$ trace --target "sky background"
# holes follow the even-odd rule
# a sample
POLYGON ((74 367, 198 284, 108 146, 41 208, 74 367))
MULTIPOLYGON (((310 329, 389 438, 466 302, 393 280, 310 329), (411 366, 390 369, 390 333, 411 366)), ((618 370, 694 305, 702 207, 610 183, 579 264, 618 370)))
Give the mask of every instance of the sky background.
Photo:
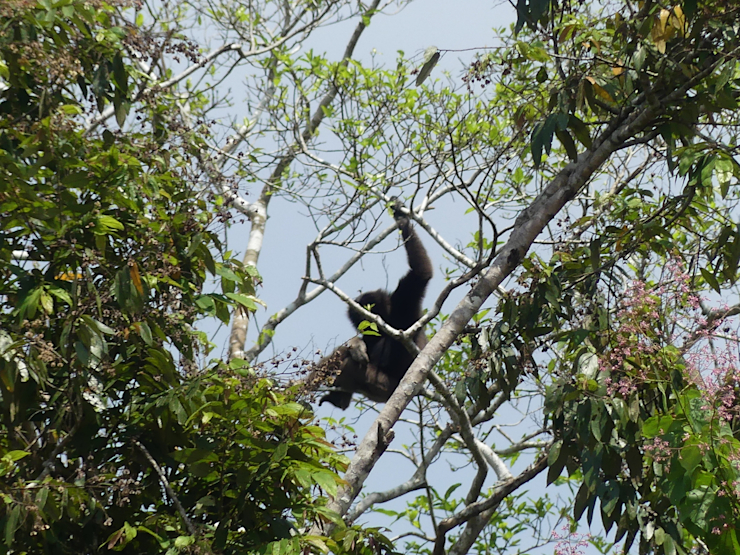
MULTIPOLYGON (((355 57, 365 63, 374 62, 395 68, 398 50, 404 51, 407 57, 416 57, 421 65, 425 49, 433 45, 443 50, 466 50, 443 54, 430 79, 452 79, 458 83, 478 49, 495 44, 492 28, 510 25, 514 22, 514 9, 508 4, 474 0, 418 0, 390 15, 376 15, 356 46, 355 57)), ((277 197, 270 202, 263 247, 258 266, 265 284, 258 294, 268 307, 257 311, 256 318, 260 323, 293 300, 298 292, 305 267, 305 246, 318 234, 312 221, 301 206, 277 197)), ((299 309, 300 317, 288 319, 277 328, 274 345, 262 357, 278 354, 288 347, 325 350, 343 342, 354 333, 348 318, 335 318, 346 310, 342 301, 327 292, 311 303, 299 309), (320 322, 320 326, 306 325, 306 321, 320 322)), ((343 277, 337 285, 352 296, 360 291, 382 287, 392 290, 407 269, 404 250, 395 250, 399 243, 395 235, 386 240, 376 251, 343 277)), ((477 218, 466 214, 468 205, 459 200, 427 212, 424 217, 450 242, 457 245, 469 243, 477 218)), ((339 59, 356 24, 355 19, 319 30, 303 48, 326 53, 330 59, 339 59)), ((448 266, 442 250, 422 235, 435 267, 435 276, 427 291, 427 301, 432 300, 444 285, 441 268, 448 266)), ((241 254, 246 246, 249 227, 245 224, 229 229, 229 245, 241 254)), ((326 271, 330 273, 344 262, 348 253, 344 252, 322 253, 326 271)), ((453 308, 464 292, 460 290, 445 303, 445 308, 453 308)), ((226 347, 227 330, 222 330, 215 343, 226 347)), ((256 339, 257 328, 250 326, 248 346, 256 339)), ((257 188, 248 192, 247 200, 252 200, 259 193, 257 188)), ((388 214, 385 226, 393 222, 388 214)))

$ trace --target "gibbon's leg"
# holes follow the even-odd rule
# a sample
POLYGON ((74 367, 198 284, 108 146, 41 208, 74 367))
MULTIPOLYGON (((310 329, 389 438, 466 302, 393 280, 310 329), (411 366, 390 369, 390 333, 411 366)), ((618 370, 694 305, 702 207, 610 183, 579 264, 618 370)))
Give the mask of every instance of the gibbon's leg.
POLYGON ((386 402, 390 397, 398 385, 399 380, 394 380, 387 374, 379 369, 374 365, 370 363, 366 367, 364 378, 365 382, 364 385, 358 387, 357 392, 361 393, 371 400, 377 402, 386 402))
POLYGON ((340 391, 333 391, 322 397, 319 404, 328 402, 344 410, 350 406, 353 391, 359 391, 365 381, 365 375, 369 361, 365 342, 360 338, 354 337, 317 363, 316 369, 312 371, 307 380, 309 387, 314 388, 324 383, 340 391))
POLYGON ((386 402, 399 383, 393 380, 386 374, 378 369, 375 365, 368 363, 359 363, 349 357, 343 361, 340 373, 336 378, 332 386, 340 391, 333 391, 322 397, 320 403, 328 402, 343 410, 349 407, 354 392, 362 394, 373 402, 386 402))
POLYGON ((352 393, 359 393, 376 402, 386 402, 398 384, 398 380, 394 380, 386 373, 370 362, 365 341, 361 338, 355 337, 345 344, 346 350, 339 374, 332 386, 342 391, 330 393, 322 399, 344 409, 348 407, 351 401, 352 393))
MULTIPOLYGON (((329 393, 322 398, 320 403, 328 402, 343 410, 349 407, 354 392, 362 394, 374 402, 386 402, 395 389, 398 383, 369 362, 366 345, 362 338, 356 337, 340 347, 331 355, 327 359, 339 365, 339 372, 331 385, 337 390, 329 393)), ((330 368, 330 364, 325 365, 330 368)))

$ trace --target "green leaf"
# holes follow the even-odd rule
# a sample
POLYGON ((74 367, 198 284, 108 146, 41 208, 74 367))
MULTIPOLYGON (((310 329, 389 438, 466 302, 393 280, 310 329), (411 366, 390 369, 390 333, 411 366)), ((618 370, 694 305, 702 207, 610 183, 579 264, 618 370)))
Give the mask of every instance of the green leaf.
POLYGON ((602 511, 607 515, 611 515, 620 499, 619 498, 620 491, 619 490, 619 484, 614 481, 610 481, 601 497, 601 501, 602 511))
POLYGON ((699 269, 702 276, 707 283, 713 290, 719 294, 721 294, 721 288, 718 281, 714 275, 707 269, 703 267, 699 269))
POLYGON ((216 308, 216 303, 211 295, 205 294, 199 297, 195 300, 195 304, 205 312, 207 313, 211 313, 215 312, 216 308))
POLYGON ((463 405, 465 401, 466 397, 466 388, 464 380, 460 379, 456 384, 454 390, 455 397, 459 405, 463 405))
POLYGON ((8 547, 12 547, 16 530, 18 529, 21 509, 20 505, 14 504, 12 508, 9 512, 9 516, 7 518, 5 529, 5 542, 8 547))
POLYGON ((570 115, 568 122, 568 127, 579 142, 587 148, 591 148, 592 142, 589 130, 585 123, 574 115, 570 115))
POLYGON ((334 474, 324 470, 313 472, 312 478, 316 484, 322 488, 329 495, 335 496, 338 490, 338 477, 334 474))
POLYGON ((563 443, 563 440, 556 440, 552 445, 548 453, 548 466, 551 466, 558 460, 563 443))
POLYGON ((89 176, 87 172, 81 172, 74 172, 69 174, 62 179, 62 182, 65 186, 73 188, 87 188, 89 185, 89 176))
POLYGON ((40 488, 37 493, 35 499, 35 504, 38 511, 43 512, 45 506, 48 498, 49 491, 49 487, 45 486, 40 488))
POLYGON ((547 13, 550 4, 550 0, 529 0, 530 16, 532 21, 536 22, 540 20, 541 17, 547 13))
POLYGON ((725 158, 719 158, 715 165, 715 175, 720 186, 721 198, 726 199, 733 176, 734 169, 734 165, 733 161, 725 158))
POLYGON ((694 445, 685 445, 680 451, 680 465, 690 474, 702 463, 703 457, 702 453, 698 446, 694 445))
POLYGON ((547 485, 551 484, 559 478, 568 460, 567 452, 562 449, 562 442, 561 440, 552 445, 548 457, 548 464, 547 485))
POLYGON ((540 167, 543 149, 549 154, 551 150, 553 136, 557 127, 558 118, 558 114, 550 114, 544 121, 536 125, 533 129, 531 139, 531 146, 533 162, 536 168, 540 167))
POLYGON ((72 306, 73 302, 71 297, 68 292, 64 289, 58 286, 54 285, 48 285, 48 292, 52 295, 63 301, 63 302, 69 306, 72 306))
POLYGON ((123 127, 126 121, 129 109, 129 104, 116 98, 116 100, 114 103, 114 112, 116 121, 119 127, 123 127))
POLYGON ((665 555, 676 555, 677 554, 675 543, 670 535, 665 535, 663 542, 663 549, 665 555))
POLYGON ((440 53, 436 46, 431 46, 426 49, 424 56, 424 62, 418 73, 415 84, 418 88, 428 77, 440 58, 440 53))
POLYGON ((79 318, 84 323, 86 327, 94 333, 101 333, 111 335, 115 334, 116 331, 88 315, 83 315, 79 318))
POLYGON ((274 452, 273 457, 273 462, 278 462, 283 459, 286 455, 288 450, 288 444, 281 442, 277 447, 274 452))
POLYGON ((590 495, 588 487, 584 481, 581 485, 576 495, 574 502, 573 515, 575 520, 578 521, 589 504, 595 500, 595 497, 590 495))
POLYGON ((135 323, 134 326, 138 331, 141 337, 148 346, 151 346, 153 343, 153 339, 151 330, 149 326, 146 322, 143 321, 135 323))
POLYGON ((102 215, 98 217, 96 222, 96 226, 93 231, 97 234, 103 235, 104 234, 110 234, 117 231, 122 231, 124 228, 123 224, 113 217, 108 215, 102 215))
POLYGON ((558 129, 555 132, 558 139, 561 143, 565 149, 569 159, 573 161, 577 161, 578 157, 578 152, 575 143, 570 135, 567 131, 558 129))
POLYGON ((669 415, 656 415, 647 419, 644 424, 642 430, 643 437, 652 438, 661 435, 669 430, 673 423, 673 418, 669 415))
POLYGON ((27 451, 19 450, 11 450, 4 454, 2 458, 7 461, 14 462, 22 459, 31 454, 27 451))
POLYGON ((137 537, 137 530, 127 522, 125 522, 123 527, 110 535, 107 540, 107 548, 116 551, 122 551, 126 546, 129 543, 137 537))
POLYGON ((179 549, 183 549, 190 546, 194 544, 195 538, 191 536, 178 536, 174 541, 174 546, 179 549))
POLYGON ((146 300, 148 296, 146 291, 143 287, 140 276, 138 272, 138 268, 135 264, 131 266, 126 266, 120 270, 116 275, 114 283, 114 295, 121 308, 130 313, 139 313, 143 311, 146 300))
POLYGON ((601 267, 600 257, 601 253, 601 240, 598 236, 591 241, 589 248, 590 259, 591 267, 593 272, 598 272, 601 267))
MULTIPOLYGON (((128 90, 128 74, 125 68, 122 54, 118 51, 114 57, 112 62, 113 68, 113 75, 117 86, 123 94, 126 94, 128 90)), ((118 125, 123 125, 120 121, 118 125)))
POLYGON ((241 281, 239 277, 236 273, 226 266, 222 264, 218 264, 216 267, 216 274, 231 281, 236 282, 241 281))
POLYGON ((172 396, 169 402, 169 408, 175 415, 179 424, 184 424, 188 419, 188 415, 178 397, 172 396))
POLYGON ((246 308, 251 311, 255 311, 257 308, 257 303, 255 298, 253 297, 238 293, 226 293, 225 296, 233 300, 242 306, 246 308))
POLYGON ((32 290, 27 294, 21 298, 21 300, 18 312, 21 319, 32 319, 36 314, 42 293, 42 289, 40 287, 32 290))

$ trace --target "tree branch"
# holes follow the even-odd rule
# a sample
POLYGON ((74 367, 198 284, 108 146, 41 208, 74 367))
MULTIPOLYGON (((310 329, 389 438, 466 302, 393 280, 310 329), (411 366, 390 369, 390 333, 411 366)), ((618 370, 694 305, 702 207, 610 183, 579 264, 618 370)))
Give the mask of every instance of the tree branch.
POLYGON ((179 499, 170 485, 164 473, 158 464, 143 444, 141 444, 138 440, 134 439, 133 442, 136 447, 142 452, 153 468, 158 476, 159 480, 184 522, 191 536, 196 536, 196 530, 193 524, 188 517, 186 512, 179 499))
MULTIPOLYGON (((300 150, 300 145, 296 141, 281 158, 277 163, 267 183, 263 188, 258 200, 253 203, 256 207, 256 215, 250 219, 251 226, 247 248, 244 255, 243 262, 245 266, 249 265, 256 266, 262 246, 268 205, 285 172, 292 163, 300 150)), ((247 311, 237 310, 232 324, 229 342, 229 358, 245 358, 244 349, 249 320, 247 311)), ((331 105, 339 91, 338 86, 332 82, 327 92, 319 103, 302 133, 302 139, 305 143, 313 136, 327 113, 327 108, 331 105)), ((371 17, 376 13, 381 0, 374 0, 371 4, 363 13, 345 49, 340 66, 346 67, 353 55, 354 50, 371 17)))
POLYGON ((440 329, 416 358, 395 391, 358 447, 345 475, 347 484, 327 506, 341 515, 345 515, 377 460, 374 455, 377 451, 378 433, 387 433, 398 419, 410 400, 444 352, 452 345, 467 323, 496 288, 519 264, 540 232, 587 183, 591 177, 614 152, 628 139, 641 131, 658 117, 662 110, 658 103, 650 103, 632 110, 621 122, 616 122, 603 134, 594 141, 591 149, 581 154, 577 160, 564 167, 527 208, 519 214, 508 240, 480 280, 452 312, 440 329))

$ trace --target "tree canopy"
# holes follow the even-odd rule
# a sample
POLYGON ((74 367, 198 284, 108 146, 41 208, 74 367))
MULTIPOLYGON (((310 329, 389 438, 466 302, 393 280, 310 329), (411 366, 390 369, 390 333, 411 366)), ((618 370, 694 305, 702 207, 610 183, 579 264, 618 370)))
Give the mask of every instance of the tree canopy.
MULTIPOLYGON (((0 537, 8 553, 452 553, 517 553, 535 550, 660 553, 740 553, 738 268, 740 264, 738 128, 740 6, 730 0, 560 2, 518 0, 513 28, 492 31, 497 46, 479 49, 471 63, 445 74, 443 38, 414 58, 400 52, 395 66, 386 67, 356 54, 359 41, 395 3, 350 1, 168 2, 12 0, 0 6, 0 488, 0 537), (431 283, 427 313, 409 330, 395 330, 366 310, 369 326, 406 342, 424 325, 430 338, 385 406, 360 401, 351 409, 375 418, 368 427, 315 410, 299 371, 311 366, 287 346, 304 347, 309 338, 281 337, 281 329, 321 296, 333 295, 354 308, 351 269, 390 244, 394 199, 401 199, 425 243, 444 253, 442 280, 431 283), (272 209, 314 226, 314 238, 282 233, 305 254, 298 286, 264 322, 259 320, 262 293, 276 286, 258 270, 282 258, 264 249, 272 209), (336 27, 348 31, 337 59, 307 45, 336 27), (367 478, 382 458, 403 461, 379 486, 367 478), (223 335, 209 335, 218 324, 231 327, 227 346, 223 335), (269 348, 286 352, 268 361, 269 348)), ((469 37, 473 49, 492 37, 469 37)))

